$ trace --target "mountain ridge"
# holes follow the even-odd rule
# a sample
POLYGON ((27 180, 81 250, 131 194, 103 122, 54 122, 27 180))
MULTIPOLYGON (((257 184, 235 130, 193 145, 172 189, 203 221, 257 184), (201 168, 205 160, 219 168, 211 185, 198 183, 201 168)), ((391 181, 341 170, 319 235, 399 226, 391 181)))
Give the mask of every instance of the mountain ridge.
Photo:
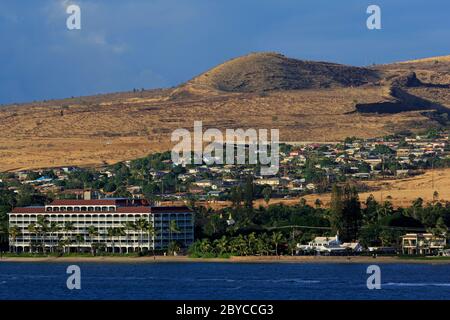
POLYGON ((0 171, 73 165, 98 165, 137 158, 151 152, 171 150, 170 134, 177 128, 192 128, 193 121, 203 121, 205 129, 209 126, 223 130, 227 128, 279 128, 281 141, 337 141, 349 136, 367 138, 386 135, 405 130, 416 131, 442 124, 441 115, 450 111, 450 61, 443 59, 438 61, 418 59, 411 63, 398 63, 365 67, 355 67, 331 63, 292 59, 276 53, 254 53, 227 61, 174 88, 127 92, 54 100, 7 106, 0 108, 0 171))

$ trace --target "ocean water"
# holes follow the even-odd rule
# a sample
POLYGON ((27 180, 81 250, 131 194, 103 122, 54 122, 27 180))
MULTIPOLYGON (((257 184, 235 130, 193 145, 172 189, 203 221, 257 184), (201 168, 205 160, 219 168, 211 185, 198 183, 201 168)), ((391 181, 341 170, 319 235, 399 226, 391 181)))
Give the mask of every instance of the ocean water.
POLYGON ((81 270, 81 290, 68 290, 66 282, 70 275, 66 273, 69 263, 9 263, 1 262, 0 267, 0 300, 13 299, 148 299, 156 300, 225 299, 239 300, 246 299, 305 299, 309 300, 322 299, 330 300, 343 299, 369 300, 376 299, 450 299, 450 265, 410 264, 380 264, 381 272, 381 290, 369 290, 366 284, 368 276, 366 264, 287 264, 263 263, 259 264, 217 263, 143 263, 136 264, 114 263, 77 263, 81 270))

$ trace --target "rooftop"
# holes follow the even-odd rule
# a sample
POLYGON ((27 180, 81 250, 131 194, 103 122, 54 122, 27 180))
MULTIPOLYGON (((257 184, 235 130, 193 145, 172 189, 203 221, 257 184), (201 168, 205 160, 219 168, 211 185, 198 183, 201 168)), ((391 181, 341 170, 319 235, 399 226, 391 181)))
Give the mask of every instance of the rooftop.
POLYGON ((11 213, 30 213, 34 214, 45 213, 62 213, 66 212, 71 213, 133 213, 161 213, 182 212, 191 211, 187 206, 150 206, 147 200, 141 199, 113 198, 106 198, 108 199, 84 200, 55 200, 48 205, 43 206, 18 207, 13 209, 11 213))

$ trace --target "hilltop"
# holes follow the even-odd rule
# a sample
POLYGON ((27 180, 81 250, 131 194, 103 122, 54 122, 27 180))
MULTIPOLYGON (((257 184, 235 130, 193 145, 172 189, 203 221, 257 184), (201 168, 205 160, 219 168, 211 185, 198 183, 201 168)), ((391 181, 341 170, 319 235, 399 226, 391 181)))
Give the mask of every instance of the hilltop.
POLYGON ((318 62, 292 59, 276 53, 254 53, 225 62, 175 88, 118 93, 6 106, 0 109, 0 171, 73 165, 83 166, 98 165, 137 158, 152 152, 171 149, 170 133, 177 128, 186 128, 192 130, 194 120, 202 120, 205 128, 212 127, 223 130, 227 128, 279 128, 281 141, 337 141, 349 136, 367 138, 381 136, 407 130, 415 131, 445 123, 450 107, 450 59, 446 57, 434 58, 367 67, 355 67, 326 62, 318 62))
POLYGON ((186 86, 199 86, 227 92, 258 92, 278 90, 288 90, 311 89, 329 88, 357 86, 376 81, 378 77, 376 72, 369 69, 342 65, 333 63, 323 62, 307 61, 288 58, 283 55, 276 53, 253 53, 248 55, 236 58, 215 67, 188 82, 186 86))

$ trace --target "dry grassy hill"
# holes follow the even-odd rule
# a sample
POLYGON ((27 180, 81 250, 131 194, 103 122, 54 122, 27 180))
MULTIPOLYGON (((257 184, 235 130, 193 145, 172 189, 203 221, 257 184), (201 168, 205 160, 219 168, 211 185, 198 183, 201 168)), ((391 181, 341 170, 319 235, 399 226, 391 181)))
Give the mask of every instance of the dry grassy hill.
POLYGON ((170 135, 173 130, 179 128, 191 129, 195 120, 202 120, 205 128, 279 128, 282 141, 333 141, 343 139, 348 136, 372 137, 390 134, 402 130, 416 130, 435 125, 440 121, 439 114, 448 112, 450 107, 450 60, 442 58, 436 63, 431 59, 364 68, 360 68, 329 63, 296 60, 272 53, 249 55, 226 62, 176 88, 111 94, 8 106, 0 108, 0 171, 73 165, 97 165, 136 158, 155 151, 171 149, 170 135))
POLYGON ((260 92, 278 90, 316 89, 340 87, 358 86, 378 80, 378 74, 373 70, 324 62, 306 61, 288 58, 278 53, 253 53, 248 55, 236 58, 215 67, 188 82, 185 86, 203 87, 228 92, 260 92))

